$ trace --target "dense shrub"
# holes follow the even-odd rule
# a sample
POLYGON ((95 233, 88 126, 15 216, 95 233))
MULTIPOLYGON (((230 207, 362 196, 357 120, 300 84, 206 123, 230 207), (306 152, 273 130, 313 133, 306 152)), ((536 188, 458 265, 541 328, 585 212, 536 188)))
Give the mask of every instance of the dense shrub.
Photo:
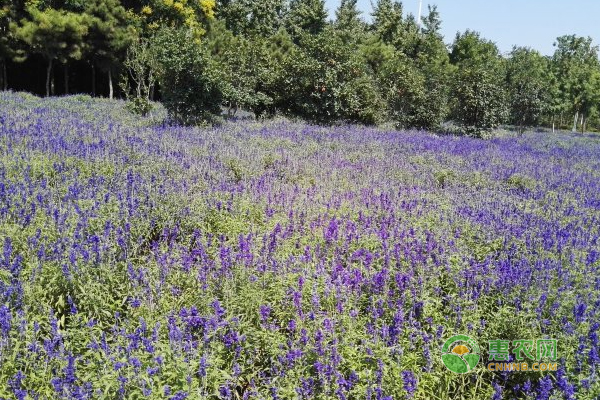
POLYGON ((240 109, 254 111, 257 116, 261 114, 273 104, 273 99, 268 92, 269 84, 273 81, 276 71, 273 64, 272 54, 265 40, 257 40, 251 41, 239 36, 235 36, 220 24, 216 22, 206 39, 206 45, 212 57, 218 65, 220 74, 220 83, 222 90, 223 102, 230 114, 235 114, 240 109))
POLYGON ((283 65, 283 75, 280 79, 280 88, 281 96, 278 100, 277 106, 286 113, 296 115, 311 121, 323 122, 340 121, 347 121, 372 124, 380 120, 383 113, 383 103, 375 81, 367 72, 366 66, 352 46, 344 46, 334 30, 328 28, 319 35, 303 35, 299 46, 285 58, 283 65))
POLYGON ((498 82, 498 77, 483 68, 460 67, 456 75, 456 79, 453 92, 455 101, 454 118, 461 126, 466 134, 480 137, 506 121, 507 115, 506 101, 504 88, 498 82))
POLYGON ((196 124, 211 121, 215 115, 220 113, 223 96, 222 74, 218 66, 210 56, 207 48, 203 46, 186 30, 165 28, 155 35, 152 45, 156 56, 158 68, 158 75, 163 104, 174 121, 184 124, 196 124))
POLYGON ((476 32, 468 31, 462 34, 457 34, 450 57, 456 68, 452 90, 454 102, 453 107, 453 117, 462 127, 465 133, 476 136, 481 136, 505 122, 508 116, 508 109, 505 86, 504 87, 505 69, 504 62, 496 45, 492 42, 484 39, 476 32))

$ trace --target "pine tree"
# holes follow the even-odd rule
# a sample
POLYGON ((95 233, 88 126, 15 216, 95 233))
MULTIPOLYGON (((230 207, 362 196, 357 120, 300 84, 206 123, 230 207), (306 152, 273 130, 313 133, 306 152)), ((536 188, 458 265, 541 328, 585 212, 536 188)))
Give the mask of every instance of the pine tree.
POLYGON ((348 30, 362 29, 365 26, 360 17, 361 13, 357 7, 357 0, 342 0, 340 5, 336 11, 336 19, 335 23, 337 29, 348 30))
POLYGON ((324 0, 291 0, 290 7, 287 17, 287 26, 290 33, 293 37, 297 38, 304 32, 315 35, 323 31, 327 23, 327 12, 324 0))
POLYGON ((135 28, 129 14, 121 4, 119 0, 91 0, 86 3, 86 13, 91 17, 89 33, 87 41, 91 58, 92 67, 94 71, 93 82, 93 86, 95 89, 95 68, 97 67, 108 75, 109 87, 109 98, 113 98, 114 91, 113 86, 113 73, 120 60, 124 59, 127 47, 134 41, 137 35, 135 28))
POLYGON ((0 0, 0 89, 7 90, 8 86, 8 80, 6 63, 14 56, 14 42, 10 28, 10 22, 15 16, 15 10, 13 2, 8 0, 0 0))
POLYGON ((403 19, 403 10, 402 3, 392 0, 378 0, 376 5, 372 14, 373 18, 373 29, 382 41, 387 44, 395 44, 399 39, 401 35, 403 19))
POLYGON ((428 6, 428 15, 422 18, 423 28, 423 33, 427 35, 433 35, 437 36, 441 38, 440 34, 442 21, 441 21, 439 12, 436 5, 432 6, 428 6))
POLYGON ((246 0, 221 0, 217 6, 217 18, 224 21, 228 30, 237 35, 251 36, 256 37, 267 37, 276 33, 283 23, 283 16, 285 12, 286 4, 284 0, 264 0, 260 1, 246 0))
POLYGON ((48 8, 42 11, 31 7, 29 11, 29 18, 23 20, 18 24, 13 24, 11 28, 16 38, 24 42, 32 53, 38 54, 44 57, 47 63, 46 76, 46 96, 51 95, 51 83, 53 63, 57 61, 64 64, 71 59, 80 59, 84 52, 85 40, 90 22, 89 16, 82 14, 48 8))

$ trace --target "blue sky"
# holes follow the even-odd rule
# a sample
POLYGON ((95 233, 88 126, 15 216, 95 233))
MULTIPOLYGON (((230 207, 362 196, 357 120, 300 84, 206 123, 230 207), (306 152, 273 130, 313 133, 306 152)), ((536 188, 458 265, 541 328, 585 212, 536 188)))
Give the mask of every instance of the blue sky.
MULTIPOLYGON (((478 31, 486 38, 495 42, 503 53, 510 51, 513 45, 527 46, 537 49, 545 55, 552 55, 555 38, 565 34, 576 34, 580 36, 591 36, 596 44, 600 44, 600 0, 430 0, 428 4, 437 4, 443 22, 442 29, 446 42, 452 42, 457 31, 463 31, 467 28, 478 31)), ((405 12, 417 14, 419 0, 403 0, 405 12)), ((366 20, 370 20, 371 0, 357 0, 366 20)), ((325 0, 333 18, 335 8, 339 5, 340 0, 325 0)), ((423 0, 424 14, 427 9, 428 0, 423 0)))

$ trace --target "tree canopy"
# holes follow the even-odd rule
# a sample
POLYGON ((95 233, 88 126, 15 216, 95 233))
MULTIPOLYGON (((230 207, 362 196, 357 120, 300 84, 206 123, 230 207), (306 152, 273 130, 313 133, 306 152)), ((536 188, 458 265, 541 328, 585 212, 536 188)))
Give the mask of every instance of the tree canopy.
POLYGON ((356 0, 342 0, 330 21, 324 0, 0 0, 0 88, 10 88, 10 74, 25 73, 15 63, 24 62, 25 70, 34 74, 36 62, 45 64, 45 95, 69 93, 69 67, 76 68, 75 80, 83 71, 90 81, 92 94, 96 94, 96 81, 104 82, 110 90, 102 92, 113 97, 113 78, 126 83, 117 94, 121 96, 146 92, 143 97, 161 99, 173 106, 172 115, 179 122, 206 120, 207 114, 244 109, 263 117, 280 114, 326 123, 345 121, 369 124, 387 122, 400 128, 439 129, 448 121, 460 132, 481 136, 503 124, 511 124, 521 131, 531 126, 547 125, 585 129, 590 126, 600 128, 600 66, 597 47, 590 38, 567 35, 556 39, 554 56, 546 57, 532 49, 520 47, 505 55, 501 54, 494 42, 473 31, 460 32, 449 45, 440 33, 444 18, 434 5, 419 22, 398 0, 378 0, 373 2, 372 18, 368 23, 359 10, 356 0), (138 73, 157 80, 156 84, 132 90, 130 86, 146 80, 132 76, 138 73), (183 107, 168 99, 192 101, 191 87, 197 94, 193 106, 183 107), (54 86, 57 70, 63 71, 64 91, 54 86), (130 58, 136 54, 143 59, 139 63, 130 58), (165 31, 173 35, 172 40, 166 40, 165 31), (146 50, 133 51, 141 43, 146 50), (193 71, 194 78, 183 70, 193 71), (182 113, 198 114, 183 117, 182 113))

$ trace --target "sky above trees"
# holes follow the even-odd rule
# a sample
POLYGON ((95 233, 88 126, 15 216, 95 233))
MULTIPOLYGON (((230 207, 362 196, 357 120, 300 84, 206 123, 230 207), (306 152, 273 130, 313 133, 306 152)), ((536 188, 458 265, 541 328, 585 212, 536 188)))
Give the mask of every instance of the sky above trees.
MULTIPOLYGON (((509 52, 513 45, 532 47, 545 55, 551 55, 554 51, 553 44, 557 37, 568 34, 576 34, 580 36, 591 36, 595 42, 600 41, 600 30, 597 23, 597 17, 600 13, 600 2, 596 0, 511 0, 493 1, 471 0, 423 0, 424 14, 427 9, 427 4, 436 4, 443 20, 442 31, 446 42, 452 42, 457 31, 463 32, 467 29, 479 31, 484 37, 495 42, 502 52, 509 52)), ((371 0, 359 0, 358 3, 365 19, 370 20, 371 0)), ((406 12, 416 14, 418 10, 419 0, 404 0, 403 4, 406 12)), ((330 16, 334 17, 334 12, 341 0, 327 0, 330 16)))

